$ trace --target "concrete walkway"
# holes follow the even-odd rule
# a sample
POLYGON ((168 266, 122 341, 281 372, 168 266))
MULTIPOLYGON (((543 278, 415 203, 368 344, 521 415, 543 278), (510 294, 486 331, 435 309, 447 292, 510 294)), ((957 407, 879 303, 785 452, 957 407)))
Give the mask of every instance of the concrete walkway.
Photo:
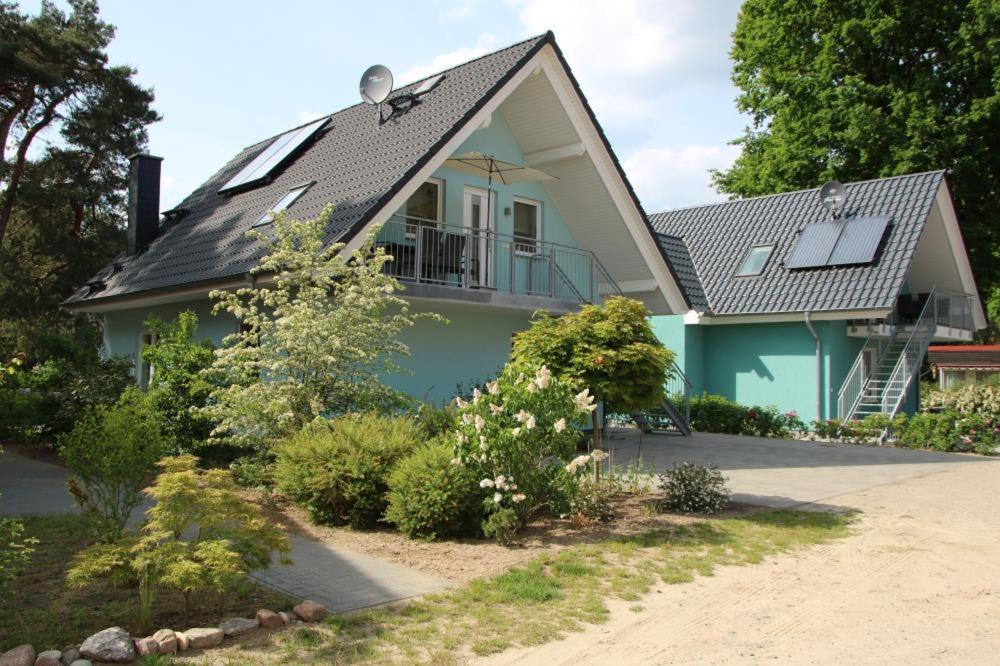
POLYGON ((816 502, 841 495, 914 478, 964 465, 1000 464, 998 459, 964 454, 946 453, 886 447, 786 440, 695 432, 690 437, 668 434, 639 435, 636 429, 615 429, 605 441, 605 448, 614 449, 614 464, 624 466, 638 458, 660 472, 682 462, 718 466, 727 476, 736 501, 770 507, 787 507, 816 502))
MULTIPOLYGON (((448 586, 446 581, 365 555, 333 548, 325 544, 298 537, 291 536, 293 565, 285 566, 276 565, 267 570, 252 573, 252 577, 264 584, 297 599, 309 598, 325 605, 332 611, 352 610, 384 604, 440 590, 448 586)), ((69 513, 79 511, 66 488, 67 473, 64 468, 5 451, 0 458, 0 515, 25 515, 69 513)))

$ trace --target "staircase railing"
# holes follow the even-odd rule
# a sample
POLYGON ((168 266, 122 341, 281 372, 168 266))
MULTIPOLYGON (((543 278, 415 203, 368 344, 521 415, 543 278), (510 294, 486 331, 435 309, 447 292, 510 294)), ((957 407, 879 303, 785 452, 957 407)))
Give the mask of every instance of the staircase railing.
POLYGON ((871 368, 865 366, 865 352, 869 349, 875 349, 875 362, 877 363, 894 337, 896 323, 895 312, 891 312, 884 322, 890 329, 888 336, 876 336, 874 332, 869 335, 851 367, 838 393, 838 417, 846 421, 853 417, 855 412, 869 387, 870 374, 871 368))
POLYGON ((666 399, 674 403, 677 408, 682 412, 687 425, 690 425, 690 405, 691 401, 692 385, 681 368, 676 363, 672 361, 669 375, 664 384, 664 391, 666 399))
POLYGON ((882 397, 882 412, 895 416, 901 406, 910 385, 919 371, 925 353, 936 332, 937 324, 937 299, 933 288, 917 319, 894 368, 883 388, 882 397))

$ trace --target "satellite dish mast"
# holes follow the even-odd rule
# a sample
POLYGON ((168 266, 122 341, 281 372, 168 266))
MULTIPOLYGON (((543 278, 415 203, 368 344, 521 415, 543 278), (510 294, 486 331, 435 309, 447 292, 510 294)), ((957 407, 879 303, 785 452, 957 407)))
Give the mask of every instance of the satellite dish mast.
POLYGON ((837 180, 830 180, 821 187, 819 194, 822 205, 829 211, 834 219, 838 218, 846 205, 847 197, 847 191, 845 186, 837 180))
POLYGON ((359 89, 361 97, 365 103, 378 106, 378 112, 379 122, 382 122, 381 104, 388 98, 393 86, 393 79, 391 71, 383 65, 374 65, 365 70, 361 78, 359 89))

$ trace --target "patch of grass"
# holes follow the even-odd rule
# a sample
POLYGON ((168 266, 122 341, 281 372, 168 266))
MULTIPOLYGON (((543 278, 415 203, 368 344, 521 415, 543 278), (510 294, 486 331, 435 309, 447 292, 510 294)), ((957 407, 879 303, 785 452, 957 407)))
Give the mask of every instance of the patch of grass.
MULTIPOLYGON (((278 647, 243 655, 263 664, 281 661, 288 663, 458 663, 473 655, 490 655, 512 647, 541 644, 608 619, 607 599, 615 598, 636 602, 658 582, 681 583, 712 574, 718 566, 752 564, 764 557, 846 536, 852 520, 851 516, 777 510, 727 518, 713 518, 640 535, 573 547, 556 554, 547 554, 503 574, 400 606, 383 608, 332 617, 312 630, 320 637, 315 645, 305 645, 294 630, 275 635, 278 647)), ((631 610, 639 613, 643 606, 632 603, 631 610)))
MULTIPOLYGON (((13 583, 13 596, 3 604, 4 612, 0 613, 0 653, 21 644, 30 643, 39 651, 62 648, 70 644, 79 644, 91 634, 111 626, 120 626, 136 632, 136 590, 102 583, 83 590, 68 589, 64 577, 73 557, 93 542, 86 522, 79 515, 27 516, 24 520, 26 535, 39 539, 29 567, 13 583)), ((173 627, 179 629, 196 626, 213 626, 227 617, 252 615, 259 608, 268 607, 278 611, 292 606, 291 599, 248 581, 222 595, 202 594, 195 599, 193 615, 188 622, 184 621, 182 596, 165 592, 158 596, 156 627, 173 627)), ((160 665, 172 662, 155 661, 148 663, 160 665)))

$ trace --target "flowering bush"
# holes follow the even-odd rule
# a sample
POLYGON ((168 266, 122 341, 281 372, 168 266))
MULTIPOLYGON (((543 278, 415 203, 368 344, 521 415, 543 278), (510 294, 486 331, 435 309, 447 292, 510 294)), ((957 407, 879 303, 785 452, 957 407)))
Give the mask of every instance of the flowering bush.
POLYGON ((665 495, 661 505, 664 510, 686 513, 716 513, 728 507, 730 503, 729 491, 726 486, 727 478, 714 466, 708 467, 690 463, 682 463, 664 472, 661 487, 665 495))
POLYGON ((976 414, 995 420, 1000 420, 1000 387, 987 384, 969 384, 942 391, 933 391, 929 394, 924 402, 925 408, 941 407, 947 410, 953 410, 961 414, 976 414))
POLYGON ((695 429, 704 432, 751 435, 755 436, 785 438, 790 437, 793 431, 805 430, 805 425, 794 410, 781 414, 776 407, 745 406, 718 395, 704 394, 691 399, 691 424, 695 429))
POLYGON ((569 461, 582 436, 575 424, 585 419, 595 409, 594 400, 587 388, 576 394, 568 382, 555 378, 545 365, 535 370, 507 365, 496 381, 487 383, 486 392, 475 389, 471 400, 456 399, 460 422, 455 433, 455 457, 452 462, 473 469, 485 494, 484 507, 487 518, 483 530, 503 541, 509 539, 510 534, 544 508, 558 510, 568 504, 567 492, 576 476, 582 473, 592 456, 582 456, 569 461))

